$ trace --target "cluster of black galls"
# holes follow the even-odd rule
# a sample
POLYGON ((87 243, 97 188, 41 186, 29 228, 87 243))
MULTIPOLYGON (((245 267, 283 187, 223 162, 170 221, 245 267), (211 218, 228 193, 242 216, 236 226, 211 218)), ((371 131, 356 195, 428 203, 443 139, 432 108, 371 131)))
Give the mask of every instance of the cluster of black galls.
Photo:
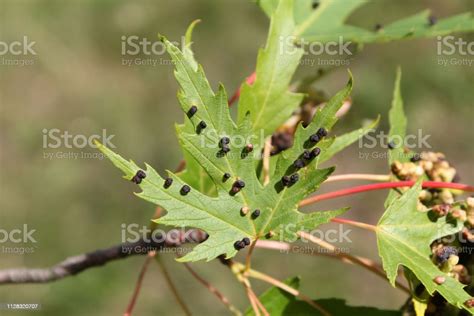
POLYGON ((225 154, 226 153, 230 151, 230 145, 229 147, 230 139, 228 137, 224 137, 220 139, 219 144, 220 149, 221 147, 221 152, 225 154))
POLYGON ((239 240, 234 243, 234 247, 236 250, 240 250, 244 248, 249 245, 250 245, 250 239, 246 237, 241 240, 239 240))
MULTIPOLYGON (((308 150, 304 150, 300 157, 294 161, 292 165, 293 169, 297 171, 302 168, 306 166, 308 162, 317 157, 321 153, 321 149, 318 147, 316 147, 310 151, 308 150)), ((327 135, 327 129, 320 127, 317 132, 309 137, 309 141, 312 145, 316 144, 323 138, 327 135)), ((282 185, 287 187, 292 185, 296 183, 299 179, 298 173, 293 173, 295 174, 287 175, 283 176, 281 180, 282 185)))
POLYGON ((137 184, 140 184, 143 179, 146 178, 146 173, 142 170, 138 170, 134 176, 132 177, 131 181, 137 184))

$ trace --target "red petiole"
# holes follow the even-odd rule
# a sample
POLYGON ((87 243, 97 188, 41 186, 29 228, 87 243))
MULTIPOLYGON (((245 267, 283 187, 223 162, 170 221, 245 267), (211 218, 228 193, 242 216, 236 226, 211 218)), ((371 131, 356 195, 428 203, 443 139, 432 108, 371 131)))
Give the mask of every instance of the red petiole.
MULTIPOLYGON (((397 182, 388 182, 371 184, 358 186, 346 189, 336 191, 314 196, 306 199, 301 202, 299 206, 304 206, 320 201, 334 198, 344 196, 350 195, 362 192, 385 189, 407 187, 413 186, 417 182, 413 181, 399 181, 397 182)), ((474 187, 468 185, 456 183, 441 182, 431 181, 425 181, 421 184, 423 188, 443 188, 452 189, 470 192, 474 192, 474 187)))

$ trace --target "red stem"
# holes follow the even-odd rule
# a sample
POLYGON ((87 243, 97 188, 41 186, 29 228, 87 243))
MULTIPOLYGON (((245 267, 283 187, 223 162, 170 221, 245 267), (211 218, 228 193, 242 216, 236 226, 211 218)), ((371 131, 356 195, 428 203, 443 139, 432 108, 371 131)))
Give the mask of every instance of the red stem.
MULTIPOLYGON (((388 182, 371 184, 358 186, 350 188, 327 193, 311 197, 304 200, 299 204, 302 206, 314 203, 320 201, 334 198, 353 194, 362 192, 385 189, 405 187, 413 186, 417 182, 413 181, 401 181, 397 182, 388 182)), ((445 188, 466 191, 470 192, 474 192, 474 187, 468 185, 456 183, 452 183, 431 181, 425 181, 421 184, 423 188, 445 188)))
MULTIPOLYGON (((229 101, 229 106, 231 106, 240 96, 240 86, 239 88, 234 94, 229 101)), ((246 83, 250 85, 254 83, 256 78, 256 74, 254 71, 251 75, 246 78, 246 83)))

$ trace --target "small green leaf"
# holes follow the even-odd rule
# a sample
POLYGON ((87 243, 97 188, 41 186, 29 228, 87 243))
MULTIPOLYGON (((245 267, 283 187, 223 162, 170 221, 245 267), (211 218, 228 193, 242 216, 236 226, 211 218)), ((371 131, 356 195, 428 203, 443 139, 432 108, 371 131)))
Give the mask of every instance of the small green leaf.
MULTIPOLYGON (((302 14, 297 17, 297 28, 296 35, 310 42, 315 41, 322 42, 337 41, 341 38, 345 41, 352 41, 357 37, 363 37, 367 36, 371 33, 363 29, 345 24, 345 21, 351 13, 367 2, 364 0, 341 1, 327 0, 321 0, 318 7, 313 10, 298 10, 302 14)), ((306 7, 311 6, 311 1, 306 0, 297 5, 306 7)))
MULTIPOLYGON (((396 145, 394 149, 388 149, 388 158, 389 166, 395 161, 405 162, 409 160, 408 157, 404 153, 403 143, 406 136, 407 128, 407 119, 404 111, 403 100, 401 94, 401 77, 402 73, 400 68, 397 68, 396 76, 391 107, 389 114, 389 123, 390 127, 388 141, 396 145)), ((390 191, 384 204, 385 208, 399 195, 397 191, 392 189, 390 191)))
POLYGON ((421 181, 410 189, 399 198, 393 201, 380 219, 376 230, 379 253, 383 263, 383 267, 391 284, 395 284, 398 266, 402 265, 410 270, 423 284, 431 295, 436 291, 442 295, 449 303, 459 308, 464 308, 474 315, 474 308, 467 308, 463 303, 472 297, 463 289, 464 285, 440 270, 430 259, 431 250, 430 245, 436 239, 459 232, 462 228, 462 223, 455 221, 448 221, 446 217, 439 218, 435 221, 429 218, 428 213, 417 210, 418 196, 421 190, 421 181), (436 276, 443 276, 447 280, 442 284, 438 284, 433 281, 436 276))
MULTIPOLYGON (((339 0, 320 0, 317 8, 313 9, 313 0, 301 0, 295 1, 294 16, 296 23, 296 35, 309 42, 315 41, 324 43, 332 41, 338 41, 342 38, 344 42, 351 42, 359 44, 381 42, 428 37, 442 36, 453 33, 466 32, 474 31, 474 20, 471 13, 465 13, 441 19, 439 19, 433 26, 429 21, 430 11, 426 10, 411 16, 393 22, 384 26, 378 30, 370 30, 354 26, 346 23, 346 21, 351 15, 355 11, 370 1, 364 0, 338 1, 339 0)), ((260 0, 256 1, 269 17, 275 9, 277 1, 273 0, 260 0)))
POLYGON ((282 0, 273 15, 265 48, 259 51, 256 69, 256 81, 251 85, 246 83, 242 84, 238 112, 238 122, 242 122, 249 111, 253 125, 252 129, 256 133, 263 133, 264 138, 269 135, 286 120, 299 105, 303 98, 303 94, 293 93, 288 90, 291 79, 303 54, 303 50, 296 47, 290 37, 294 31, 294 22, 292 14, 293 8, 293 0, 282 0))
POLYGON ((405 161, 404 148, 403 144, 406 136, 407 123, 407 119, 405 115, 401 93, 400 85, 401 79, 401 70, 402 69, 398 68, 396 77, 391 109, 390 108, 389 115, 390 130, 389 133, 389 142, 393 142, 396 147, 389 151, 389 162, 390 164, 396 161, 405 161))
POLYGON ((329 148, 322 153, 319 159, 320 164, 321 163, 330 159, 336 154, 352 144, 372 130, 378 126, 380 119, 380 115, 375 120, 363 127, 354 131, 341 135, 336 137, 334 141, 329 147, 329 148))
MULTIPOLYGON (((336 114, 344 102, 349 96, 352 90, 353 84, 352 74, 349 72, 350 78, 345 88, 340 91, 328 101, 324 107, 316 112, 311 123, 305 128, 300 124, 297 128, 296 132, 294 136, 293 146, 287 150, 283 151, 279 156, 273 177, 276 178, 281 178, 282 176, 291 172, 291 165, 301 154, 305 150, 310 151, 316 147, 320 148, 322 153, 323 153, 331 147, 335 141, 335 137, 329 138, 325 138, 316 144, 309 142, 308 138, 320 128, 324 128, 329 132, 337 120, 336 114)), ((318 165, 320 162, 320 155, 315 160, 318 165)))
MULTIPOLYGON (((273 287, 263 293, 259 298, 271 316, 287 316, 322 315, 319 311, 305 302, 297 299, 292 295, 276 287, 273 287)), ((347 305, 345 301, 341 299, 332 298, 330 299, 321 299, 313 301, 317 304, 322 307, 332 315, 337 316, 402 316, 401 312, 396 311, 380 310, 372 307, 352 306, 347 305)), ((285 280, 286 284, 296 289, 299 288, 300 279, 296 277, 285 280)), ((249 307, 246 312, 246 315, 255 315, 252 309, 249 307)))

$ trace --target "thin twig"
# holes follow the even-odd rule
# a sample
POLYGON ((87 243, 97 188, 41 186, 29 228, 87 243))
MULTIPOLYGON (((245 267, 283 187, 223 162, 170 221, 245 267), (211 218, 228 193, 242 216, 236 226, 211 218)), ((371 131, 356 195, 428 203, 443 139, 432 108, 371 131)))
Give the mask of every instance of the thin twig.
MULTIPOLYGON (((351 255, 346 253, 339 253, 336 251, 336 247, 329 243, 325 242, 325 241, 305 232, 301 231, 297 233, 299 237, 304 238, 324 248, 329 250, 342 258, 344 258, 374 273, 385 280, 387 280, 387 276, 383 271, 379 269, 377 265, 369 259, 351 255)), ((396 286, 400 289, 410 295, 410 290, 402 284, 396 281, 396 286)))
MULTIPOLYGON (((295 254, 301 254, 315 256, 322 256, 330 258, 339 260, 345 263, 352 264, 356 264, 346 258, 340 256, 335 253, 327 252, 304 252, 296 251, 289 243, 269 240, 259 240, 256 245, 256 248, 275 250, 279 250, 283 252, 295 254)), ((365 262, 366 264, 375 266, 382 271, 383 269, 381 264, 377 263, 370 259, 361 256, 357 256, 360 260, 365 262)), ((399 271, 398 276, 402 274, 400 270, 399 271)))
POLYGON ((366 223, 355 221, 343 218, 332 218, 331 221, 332 222, 349 225, 363 229, 375 232, 377 229, 377 227, 373 225, 366 223))
POLYGON ((193 269, 192 269, 190 265, 186 263, 184 263, 184 265, 188 271, 192 274, 195 279, 203 285, 222 302, 234 315, 242 315, 242 314, 224 295, 211 284, 203 278, 193 269))
MULTIPOLYGON (((134 290, 131 298, 128 305, 124 316, 130 316, 132 313, 139 295, 143 281, 143 280, 148 269, 147 269, 149 264, 155 255, 157 255, 155 251, 151 251, 153 252, 149 252, 147 257, 144 261, 140 270, 139 276, 135 284, 134 290)), ((157 206, 155 213, 153 218, 159 218, 163 210, 160 206, 157 206)), ((153 230, 156 228, 158 224, 153 222, 148 226, 153 230)), ((180 165, 182 168, 181 164, 180 165)))
POLYGON ((256 301, 257 300, 256 296, 252 295, 253 292, 251 291, 250 287, 245 287, 247 296, 250 302, 252 308, 256 316, 260 316, 261 315, 260 312, 258 305, 256 301))
POLYGON ((191 313, 184 300, 179 293, 176 287, 173 282, 169 273, 161 259, 159 255, 158 254, 155 258, 164 276, 169 288, 171 291, 173 295, 185 314, 185 315, 189 316, 192 314, 191 313))
POLYGON ((301 293, 297 290, 278 280, 268 275, 258 271, 251 269, 246 272, 250 277, 255 278, 273 285, 301 299, 313 307, 318 310, 324 315, 328 316, 331 314, 325 310, 325 309, 305 295, 301 293))
POLYGON ((302 294, 297 290, 274 278, 268 275, 253 269, 246 270, 245 265, 235 261, 231 260, 226 260, 221 257, 221 261, 230 268, 240 282, 243 283, 246 288, 250 288, 250 283, 246 276, 249 276, 258 279, 273 285, 301 299, 316 309, 320 311, 323 315, 330 316, 330 315, 326 310, 306 296, 302 294))
POLYGON ((325 181, 325 183, 328 182, 338 181, 349 180, 360 180, 381 181, 389 181, 391 176, 387 175, 369 174, 342 174, 340 175, 336 175, 328 177, 325 181))
POLYGON ((149 252, 147 257, 144 262, 140 271, 133 293, 126 310, 124 314, 124 316, 131 316, 135 305, 139 294, 141 289, 145 274, 149 265, 155 254, 154 250, 153 252, 149 252))
POLYGON ((217 258, 221 261, 222 265, 223 264, 229 268, 235 276, 238 281, 243 285, 245 289, 251 305, 256 315, 260 315, 259 308, 263 312, 265 316, 269 315, 266 309, 255 294, 251 288, 251 284, 246 274, 244 265, 240 263, 234 261, 230 259, 225 259, 225 256, 222 255, 217 258))
MULTIPOLYGON (((355 264, 346 258, 342 257, 335 253, 329 252, 303 252, 295 251, 289 243, 269 240, 259 240, 256 245, 256 248, 266 249, 273 250, 278 250, 282 252, 290 253, 295 254, 301 254, 315 256, 322 256, 331 258, 336 259, 349 264, 355 264)), ((364 261, 368 264, 372 264, 380 269, 381 269, 381 266, 367 258, 359 257, 359 258, 364 261)))
POLYGON ((252 289, 251 287, 247 287, 247 290, 250 295, 254 300, 257 306, 262 312, 264 315, 265 316, 270 316, 270 315, 265 307, 261 302, 258 297, 252 289))

